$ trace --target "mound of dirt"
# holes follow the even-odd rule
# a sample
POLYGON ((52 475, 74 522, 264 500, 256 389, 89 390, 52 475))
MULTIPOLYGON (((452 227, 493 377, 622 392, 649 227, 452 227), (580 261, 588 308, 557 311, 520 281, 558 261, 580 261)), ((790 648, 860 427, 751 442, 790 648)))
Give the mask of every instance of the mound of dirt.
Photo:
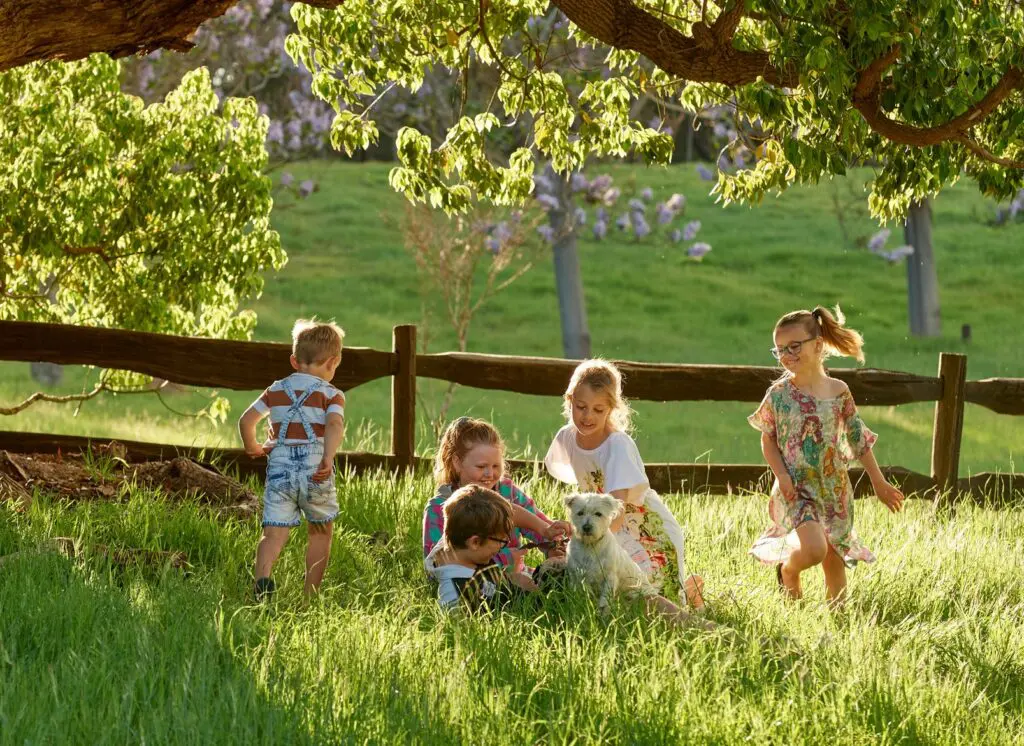
POLYGON ((222 514, 243 517, 253 514, 259 506, 258 497, 239 482, 187 458, 137 463, 127 463, 117 442, 93 448, 93 457, 87 458, 81 454, 15 454, 0 450, 0 499, 14 499, 23 510, 31 504, 33 490, 37 489, 71 500, 115 500, 134 485, 164 490, 172 498, 197 498, 213 506, 222 514))

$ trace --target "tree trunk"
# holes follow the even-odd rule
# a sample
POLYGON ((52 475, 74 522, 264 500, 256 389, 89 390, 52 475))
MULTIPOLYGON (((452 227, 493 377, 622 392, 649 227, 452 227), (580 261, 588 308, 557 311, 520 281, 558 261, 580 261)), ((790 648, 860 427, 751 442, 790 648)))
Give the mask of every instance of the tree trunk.
POLYGON ((564 356, 569 359, 582 359, 590 357, 591 345, 577 247, 577 237, 571 214, 572 208, 570 180, 559 176, 548 164, 546 174, 553 184, 559 207, 549 211, 549 219, 554 232, 553 256, 562 332, 564 356))
POLYGON ((914 252, 907 258, 908 304, 910 328, 911 335, 918 337, 940 336, 941 332, 941 322, 937 274, 931 237, 931 227, 932 217, 930 201, 926 198, 925 202, 912 204, 905 223, 905 242, 914 247, 914 252))

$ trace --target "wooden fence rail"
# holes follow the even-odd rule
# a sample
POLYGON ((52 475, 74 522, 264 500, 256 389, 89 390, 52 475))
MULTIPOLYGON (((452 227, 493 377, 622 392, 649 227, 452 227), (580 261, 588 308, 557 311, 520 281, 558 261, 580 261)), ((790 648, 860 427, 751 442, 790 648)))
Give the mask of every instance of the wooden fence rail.
MULTIPOLYGON (((22 322, 0 321, 0 360, 90 365, 136 371, 186 385, 258 391, 289 372, 290 345, 193 338, 138 332, 22 322)), ((345 391, 378 378, 392 377, 392 454, 339 453, 339 464, 359 470, 374 469, 404 470, 425 464, 425 459, 415 457, 416 379, 420 377, 452 382, 471 387, 561 397, 577 362, 571 360, 462 353, 416 354, 416 327, 396 326, 391 351, 347 347, 333 383, 345 391)), ((837 369, 830 372, 848 384, 859 405, 894 405, 936 401, 930 476, 895 467, 883 470, 907 491, 923 495, 955 490, 977 493, 995 484, 1006 495, 1024 489, 1024 475, 982 474, 959 480, 959 457, 965 401, 1005 414, 1024 415, 1024 379, 992 379, 966 382, 966 356, 942 353, 937 377, 873 369, 837 369)), ((681 365, 616 361, 623 373, 626 396, 639 401, 760 401, 768 385, 779 376, 779 368, 753 366, 681 365)), ((768 469, 761 465, 649 464, 647 468, 653 487, 659 490, 765 490, 768 469)), ((258 467, 239 450, 190 448, 130 442, 129 448, 134 458, 157 458, 180 452, 202 460, 233 464, 244 473, 258 467)), ((8 432, 0 434, 0 449, 22 452, 68 450, 85 447, 90 439, 8 432)), ((870 488, 859 469, 850 471, 859 494, 870 488)), ((512 462, 513 467, 537 468, 533 462, 512 462)))

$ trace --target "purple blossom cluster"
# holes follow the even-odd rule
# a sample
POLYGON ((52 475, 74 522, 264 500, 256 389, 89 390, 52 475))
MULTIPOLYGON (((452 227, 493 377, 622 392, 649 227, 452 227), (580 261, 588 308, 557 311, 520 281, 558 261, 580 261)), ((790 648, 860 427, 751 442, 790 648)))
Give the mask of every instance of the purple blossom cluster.
POLYGON ((909 245, 902 245, 890 250, 885 249, 886 242, 891 234, 890 230, 886 228, 882 228, 869 239, 867 245, 869 251, 891 263, 899 262, 914 253, 914 248, 909 245))

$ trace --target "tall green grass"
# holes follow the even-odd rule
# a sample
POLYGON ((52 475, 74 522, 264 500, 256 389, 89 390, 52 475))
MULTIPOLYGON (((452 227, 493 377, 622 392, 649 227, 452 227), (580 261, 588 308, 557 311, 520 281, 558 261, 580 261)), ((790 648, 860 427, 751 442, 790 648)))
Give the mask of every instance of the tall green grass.
MULTIPOLYGON (((766 520, 764 497, 672 495, 667 499, 688 528, 690 567, 707 578, 711 617, 738 631, 740 636, 673 629, 625 602, 603 619, 583 595, 554 596, 486 618, 447 617, 437 609, 421 567, 418 536, 422 505, 430 491, 427 479, 344 478, 335 544, 322 595, 308 604, 301 598, 304 535, 296 531, 274 572, 281 590, 265 608, 250 601, 250 569, 259 532, 257 521, 217 520, 206 507, 132 489, 118 503, 64 503, 42 494, 25 516, 2 507, 0 556, 23 552, 0 565, 0 743, 181 744, 239 743, 610 744, 843 742, 848 743, 1019 744, 1024 728, 1024 517, 1020 507, 996 510, 966 505, 947 515, 918 500, 896 517, 875 501, 857 502, 857 531, 880 559, 851 573, 851 602, 842 614, 825 609, 820 573, 808 573, 805 603, 786 603, 775 590, 773 574, 744 555, 766 520), (117 569, 99 559, 73 561, 45 550, 46 538, 69 535, 84 543, 186 551, 193 568, 188 577, 170 568, 117 569)), ((529 485, 544 510, 560 516, 559 496, 546 481, 529 485)))

